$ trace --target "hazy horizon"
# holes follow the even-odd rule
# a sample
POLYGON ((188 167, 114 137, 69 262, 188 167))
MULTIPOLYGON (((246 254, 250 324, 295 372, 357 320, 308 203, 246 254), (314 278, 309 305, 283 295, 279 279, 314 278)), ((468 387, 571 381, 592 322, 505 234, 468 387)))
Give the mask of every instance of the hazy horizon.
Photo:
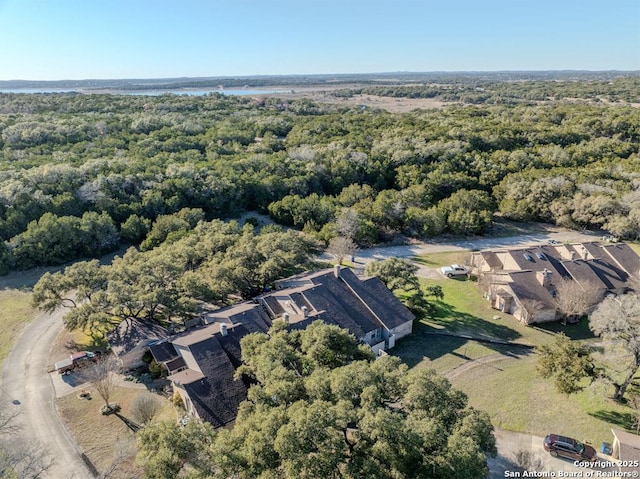
POLYGON ((484 74, 516 74, 577 73, 594 74, 603 73, 640 74, 640 69, 634 70, 623 70, 617 69, 601 70, 557 69, 555 70, 478 70, 456 71, 437 70, 431 71, 402 71, 352 72, 348 73, 340 72, 299 74, 301 73, 279 74, 216 75, 204 76, 186 76, 182 75, 170 77, 88 78, 56 78, 39 80, 27 78, 11 78, 4 80, 0 80, 0 83, 17 82, 42 83, 77 82, 88 82, 95 81, 99 82, 120 81, 157 81, 234 79, 287 78, 329 77, 334 76, 338 77, 383 75, 390 76, 395 74, 402 75, 433 75, 442 74, 461 75, 484 74))
POLYGON ((103 2, 24 0, 0 0, 0 44, 9 47, 0 49, 0 80, 49 81, 276 76, 410 72, 590 71, 640 71, 640 3, 635 0, 615 0, 605 3, 598 0, 536 1, 489 0, 481 4, 470 0, 449 3, 421 0, 319 0, 313 1, 275 0, 266 4, 252 0, 233 2, 220 6, 201 0, 186 0, 178 4, 167 0, 130 2, 123 0, 103 2))

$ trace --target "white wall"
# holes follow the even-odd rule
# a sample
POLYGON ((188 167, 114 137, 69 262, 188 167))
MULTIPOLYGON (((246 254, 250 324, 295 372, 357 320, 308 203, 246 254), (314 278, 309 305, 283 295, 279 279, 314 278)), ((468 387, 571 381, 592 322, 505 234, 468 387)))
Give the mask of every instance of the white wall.
POLYGON ((183 358, 186 364, 188 369, 195 370, 202 373, 193 355, 188 347, 180 345, 174 343, 174 347, 179 355, 183 358))
POLYGON ((409 321, 405 323, 404 323, 397 327, 390 330, 392 331, 390 331, 396 338, 396 340, 406 336, 412 333, 412 329, 413 321, 409 321))

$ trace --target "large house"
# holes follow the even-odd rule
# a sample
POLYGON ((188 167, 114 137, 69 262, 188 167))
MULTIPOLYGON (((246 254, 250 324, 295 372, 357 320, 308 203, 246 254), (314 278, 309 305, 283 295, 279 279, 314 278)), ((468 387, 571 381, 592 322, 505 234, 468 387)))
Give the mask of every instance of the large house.
POLYGON ((620 294, 630 289, 633 283, 640 278, 640 257, 625 243, 602 244, 595 242, 573 244, 553 244, 521 248, 478 252, 471 255, 474 272, 485 287, 485 295, 493 307, 510 314, 526 324, 554 321, 560 318, 556 300, 558 284, 562 281, 573 281, 582 288, 597 291, 599 295, 610 294, 620 294))
POLYGON ((378 278, 359 279, 351 270, 337 266, 331 269, 305 273, 276 282, 276 289, 250 301, 220 309, 206 312, 203 316, 204 325, 149 346, 155 360, 166 368, 175 391, 179 393, 189 414, 209 422, 215 427, 221 427, 234 421, 240 403, 246 398, 248 385, 241 380, 234 380, 235 369, 241 364, 240 339, 251 332, 267 332, 274 320, 281 319, 288 323, 291 329, 304 328, 317 319, 346 329, 377 353, 395 346, 396 340, 411 333, 414 316, 386 287, 378 278))

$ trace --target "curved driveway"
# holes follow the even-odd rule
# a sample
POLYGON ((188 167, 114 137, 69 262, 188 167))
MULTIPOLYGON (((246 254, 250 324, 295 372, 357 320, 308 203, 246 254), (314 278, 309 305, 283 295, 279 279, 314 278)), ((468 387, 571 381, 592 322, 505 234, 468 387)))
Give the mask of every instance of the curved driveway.
POLYGON ((10 406, 19 408, 18 422, 22 426, 19 434, 30 443, 38 443, 42 445, 43 454, 48 454, 54 461, 52 467, 40 477, 54 479, 84 479, 94 477, 81 458, 81 452, 61 422, 57 413, 55 403, 55 394, 51 380, 47 372, 47 361, 52 343, 63 328, 62 317, 64 311, 59 310, 51 314, 38 314, 33 321, 25 327, 5 361, 0 380, 2 390, 9 400, 10 406))

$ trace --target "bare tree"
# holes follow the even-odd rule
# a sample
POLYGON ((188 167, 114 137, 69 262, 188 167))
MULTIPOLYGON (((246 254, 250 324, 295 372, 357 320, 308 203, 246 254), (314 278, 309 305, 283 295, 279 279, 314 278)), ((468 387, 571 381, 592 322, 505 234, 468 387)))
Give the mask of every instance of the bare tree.
POLYGON ((20 425, 15 422, 20 412, 5 402, 0 402, 0 477, 4 478, 27 479, 36 479, 42 476, 53 464, 53 460, 40 444, 32 441, 28 442, 17 435, 20 430, 20 425))
POLYGON ((589 281, 584 281, 579 283, 571 279, 563 278, 556 286, 555 304, 562 315, 567 319, 578 318, 590 312, 594 306, 602 300, 603 296, 603 290, 594 283, 589 281))
POLYGON ((336 231, 342 236, 352 240, 356 238, 360 224, 359 212, 351 208, 343 208, 336 216, 336 231))
POLYGON ((113 478, 124 479, 134 479, 142 476, 141 471, 137 470, 130 470, 130 465, 135 459, 136 452, 135 439, 130 436, 119 440, 116 444, 116 453, 112 461, 106 469, 100 474, 99 479, 109 479, 113 478))
POLYGON ((148 424, 158 413, 162 407, 162 402, 156 395, 148 392, 144 392, 136 396, 133 401, 130 410, 131 414, 135 420, 142 424, 148 424))
POLYGON ((640 434, 640 394, 636 393, 630 394, 628 399, 627 404, 633 411, 633 427, 635 428, 636 434, 640 434))
POLYGON ((105 407, 109 408, 109 401, 116 385, 115 383, 116 375, 119 370, 119 364, 113 356, 109 355, 98 360, 94 363, 84 369, 82 376, 94 387, 105 403, 105 407))
POLYGON ((8 404, 4 403, 0 403, 0 434, 12 434, 17 432, 21 428, 15 421, 19 414, 19 410, 16 408, 11 408, 8 404))
POLYGON ((355 252, 357 248, 356 244, 350 239, 345 237, 338 236, 332 239, 331 240, 327 249, 327 252, 333 256, 339 264, 342 264, 345 256, 352 256, 355 252))
POLYGON ((50 469, 53 464, 53 459, 42 449, 41 445, 18 438, 13 437, 0 440, 0 477, 4 478, 27 479, 37 479, 43 476, 46 471, 50 469))
POLYGON ((524 324, 528 324, 532 323, 535 319, 536 313, 544 309, 544 305, 541 301, 533 299, 526 298, 520 301, 520 319, 524 324))
POLYGON ((606 298, 599 304, 590 317, 589 326, 593 333, 600 336, 603 342, 605 360, 601 369, 603 377, 609 381, 615 389, 613 398, 619 401, 623 399, 627 389, 640 369, 640 296, 634 292, 619 296, 613 296, 606 298))

